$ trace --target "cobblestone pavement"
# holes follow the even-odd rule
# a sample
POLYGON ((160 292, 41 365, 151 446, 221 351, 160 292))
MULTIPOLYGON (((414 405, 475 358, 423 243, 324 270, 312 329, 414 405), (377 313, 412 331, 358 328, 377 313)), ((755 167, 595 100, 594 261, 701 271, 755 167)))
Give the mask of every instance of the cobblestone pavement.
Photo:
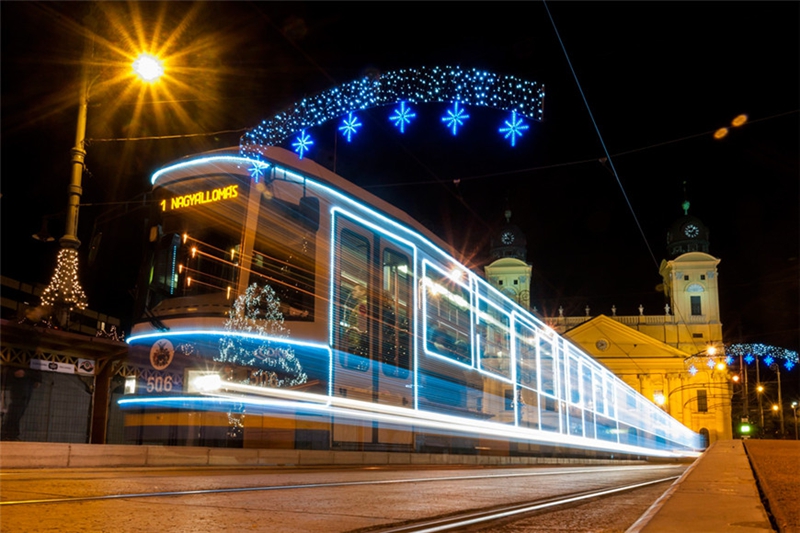
POLYGON ((798 494, 800 494, 800 441, 756 440, 745 440, 744 444, 760 488, 766 498, 768 510, 772 515, 780 533, 800 533, 800 504, 798 504, 798 494))

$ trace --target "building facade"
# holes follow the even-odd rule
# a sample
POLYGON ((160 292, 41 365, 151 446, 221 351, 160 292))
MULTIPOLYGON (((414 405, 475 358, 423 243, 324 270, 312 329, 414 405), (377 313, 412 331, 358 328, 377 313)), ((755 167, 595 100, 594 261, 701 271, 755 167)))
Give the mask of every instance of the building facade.
MULTIPOLYGON (((583 316, 552 316, 543 318, 552 328, 582 348, 628 384, 692 430, 704 436, 709 444, 717 440, 732 438, 731 396, 733 392, 725 359, 719 303, 718 265, 721 260, 709 254, 709 230, 701 220, 688 214, 689 203, 684 202, 684 216, 676 220, 667 232, 668 259, 663 260, 659 270, 667 303, 659 315, 645 315, 641 305, 637 316, 617 316, 613 307, 611 315, 590 316, 589 311, 583 316)), ((529 290, 531 267, 525 261, 524 236, 520 238, 507 213, 506 223, 492 239, 492 263, 485 267, 486 278, 499 290, 511 295, 510 289, 529 290), (508 235, 521 246, 514 249, 502 239, 508 235)), ((530 300, 529 295, 516 295, 515 300, 526 308, 530 300)))

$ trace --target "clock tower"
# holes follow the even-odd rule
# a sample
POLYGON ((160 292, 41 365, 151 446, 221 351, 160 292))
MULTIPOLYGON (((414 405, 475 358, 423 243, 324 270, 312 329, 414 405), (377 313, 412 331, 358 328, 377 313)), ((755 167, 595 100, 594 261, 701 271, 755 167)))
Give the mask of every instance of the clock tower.
POLYGON ((688 214, 689 202, 685 201, 683 205, 684 215, 676 220, 667 232, 667 249, 669 259, 662 261, 660 268, 665 293, 669 300, 677 327, 675 333, 676 339, 667 339, 667 342, 689 353, 695 353, 706 346, 722 343, 722 327, 720 317, 717 266, 720 260, 709 254, 709 230, 701 220, 688 214))
POLYGON ((511 210, 505 210, 505 216, 506 222, 492 235, 490 252, 493 262, 484 268, 485 277, 490 284, 526 309, 530 307, 530 283, 532 268, 526 261, 526 239, 520 228, 510 222, 511 210))

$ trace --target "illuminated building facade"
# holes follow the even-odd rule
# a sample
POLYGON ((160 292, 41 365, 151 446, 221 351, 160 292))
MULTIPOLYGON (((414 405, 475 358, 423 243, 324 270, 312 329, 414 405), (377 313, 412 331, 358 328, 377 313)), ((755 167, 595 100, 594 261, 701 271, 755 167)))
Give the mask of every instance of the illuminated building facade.
MULTIPOLYGON (((660 315, 645 315, 641 305, 637 316, 618 316, 613 308, 611 316, 578 316, 545 316, 545 322, 576 344, 632 387, 691 429, 703 435, 709 442, 732 437, 731 397, 733 392, 725 358, 720 316, 717 266, 720 260, 709 254, 708 228, 698 218, 688 215, 688 201, 684 206, 684 215, 673 223, 667 234, 667 248, 669 259, 662 261, 660 268, 667 303, 660 315)), ((486 278, 502 292, 509 280, 497 274, 506 259, 495 259, 486 269, 486 278)), ((511 271, 515 277, 530 279, 530 266, 524 263, 524 250, 511 271)), ((506 229, 502 228, 492 241, 492 256, 496 257, 506 229)))

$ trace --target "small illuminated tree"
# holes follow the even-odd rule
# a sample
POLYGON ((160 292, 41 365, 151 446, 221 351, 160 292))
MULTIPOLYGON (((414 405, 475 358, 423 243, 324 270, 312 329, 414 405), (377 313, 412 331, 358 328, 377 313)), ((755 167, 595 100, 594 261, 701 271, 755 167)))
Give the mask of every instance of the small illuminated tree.
POLYGON ((236 299, 225 323, 225 329, 231 333, 220 339, 219 356, 214 360, 253 368, 243 382, 265 384, 275 387, 296 386, 307 382, 308 378, 292 348, 281 341, 289 338, 290 331, 284 326, 284 319, 280 307, 280 301, 274 290, 268 285, 259 286, 256 282, 247 288, 245 292, 236 299))

